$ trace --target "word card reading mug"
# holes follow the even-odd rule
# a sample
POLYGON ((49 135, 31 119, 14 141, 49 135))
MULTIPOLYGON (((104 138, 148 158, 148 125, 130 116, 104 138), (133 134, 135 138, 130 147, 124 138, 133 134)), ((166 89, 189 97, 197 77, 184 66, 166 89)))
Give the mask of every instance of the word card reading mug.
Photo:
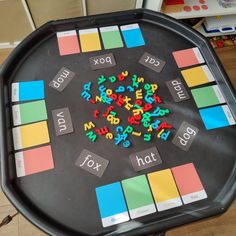
POLYGON ((125 200, 120 182, 116 182, 114 183, 96 188, 96 193, 99 209, 103 227, 106 227, 124 222, 129 221, 129 216, 125 201, 125 200))
POLYGON ((136 172, 161 164, 162 162, 160 155, 156 147, 153 147, 148 149, 132 154, 129 156, 133 167, 136 172))
POLYGON ((97 177, 102 177, 102 176, 106 169, 109 163, 109 161, 89 151, 84 149, 81 153, 75 164, 76 165, 81 168, 89 172, 94 175, 99 176, 97 177))
POLYGON ((112 53, 107 53, 109 54, 106 54, 94 57, 89 58, 90 65, 92 70, 96 70, 99 69, 112 67, 116 65, 116 62, 114 57, 112 53))
POLYGON ((74 77, 75 75, 75 73, 64 67, 63 66, 60 70, 50 83, 49 86, 59 91, 59 92, 63 91, 74 77))
POLYGON ((172 141, 172 143, 181 148, 182 150, 187 151, 188 151, 191 145, 199 130, 199 129, 195 127, 184 121, 181 125, 175 136, 172 141))
POLYGON ((52 113, 54 123, 55 131, 56 129, 56 134, 57 136, 66 134, 71 133, 74 131, 72 122, 70 112, 68 108, 60 108, 62 109, 53 110, 52 113))

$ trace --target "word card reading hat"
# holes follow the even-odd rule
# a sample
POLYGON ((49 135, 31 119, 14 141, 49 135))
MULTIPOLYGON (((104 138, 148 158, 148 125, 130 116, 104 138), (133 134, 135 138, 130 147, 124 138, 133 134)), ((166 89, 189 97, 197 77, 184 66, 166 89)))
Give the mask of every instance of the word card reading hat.
POLYGON ((16 167, 17 177, 20 177, 37 173, 52 169, 54 168, 51 146, 50 145, 28 150, 20 152, 15 153, 15 159, 16 167))
POLYGON ((12 102, 20 102, 24 101, 35 100, 44 99, 44 81, 42 80, 35 80, 37 81, 20 82, 12 83, 12 102))
POLYGON ((69 31, 57 32, 57 38, 59 50, 61 56, 73 54, 80 53, 80 49, 78 41, 78 39, 77 35, 76 30, 71 30, 69 31))

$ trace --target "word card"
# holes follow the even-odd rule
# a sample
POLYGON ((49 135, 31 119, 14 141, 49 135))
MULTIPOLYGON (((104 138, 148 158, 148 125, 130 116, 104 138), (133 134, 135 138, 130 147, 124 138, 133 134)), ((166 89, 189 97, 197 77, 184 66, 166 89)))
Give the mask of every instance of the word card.
POLYGON ((116 62, 113 54, 111 53, 107 53, 109 54, 106 54, 94 57, 89 58, 90 65, 92 70, 94 70, 106 68, 112 67, 116 65, 116 62))
POLYGON ((100 30, 103 43, 105 49, 110 49, 123 47, 123 43, 122 40, 118 26, 110 26, 106 27, 101 27, 100 30))
POLYGON ((129 156, 133 167, 136 172, 161 164, 162 162, 160 155, 156 147, 153 147, 148 149, 132 154, 129 156))
POLYGON ((24 124, 31 123, 48 119, 46 107, 45 100, 38 100, 40 101, 31 102, 15 105, 12 106, 13 122, 13 123, 15 126, 24 124))
POLYGON ((93 28, 89 29, 79 30, 79 34, 81 46, 82 52, 88 52, 101 50, 100 37, 99 39, 98 29, 96 28, 93 28))
POLYGON ((20 102, 24 101, 35 100, 44 99, 44 81, 42 80, 35 80, 37 81, 20 82, 12 83, 12 102, 20 102))
POLYGON ((89 172, 94 175, 99 176, 97 177, 102 177, 102 176, 106 169, 109 163, 109 161, 85 149, 81 152, 81 153, 77 160, 75 164, 76 165, 81 168, 89 172))
POLYGON ((177 207, 182 205, 182 202, 177 189, 172 173, 170 169, 167 169, 155 172, 154 172, 147 175, 148 177, 149 183, 151 187, 153 196, 157 207, 158 211, 162 211, 177 207))
POLYGON ((226 102, 220 89, 218 85, 214 85, 212 86, 208 86, 200 88, 192 89, 191 92, 198 108, 200 108, 214 105, 221 104, 226 102))
POLYGON ((188 151, 199 130, 199 129, 188 123, 184 121, 183 121, 175 136, 172 141, 172 143, 181 148, 182 150, 187 151, 188 151))
POLYGON ((96 188, 96 193, 99 209, 103 227, 106 227, 128 221, 130 220, 126 205, 120 182, 116 182, 114 183, 96 188))
POLYGON ((195 68, 186 69, 181 71, 182 75, 184 78, 189 88, 190 87, 197 86, 203 84, 211 82, 215 80, 207 65, 202 65, 204 66, 193 67, 195 68))
POLYGON ((28 150, 20 152, 15 153, 15 159, 16 167, 17 177, 20 177, 37 173, 52 169, 54 168, 53 158, 52 153, 51 146, 50 145, 28 150))
POLYGON ((73 54, 80 53, 80 49, 78 41, 78 39, 77 35, 76 30, 71 30, 69 31, 57 32, 57 40, 58 42, 59 52, 61 56, 73 54))
POLYGON ((156 57, 146 52, 145 52, 141 58, 140 57, 139 63, 157 72, 161 72, 164 66, 165 66, 165 62, 163 60, 159 59, 156 57))
POLYGON ((207 130, 229 126, 235 124, 235 119, 232 114, 228 106, 227 105, 223 105, 221 106, 217 106, 208 108, 200 109, 199 111, 202 119, 207 130))
POLYGON ((125 197, 129 211, 131 219, 133 219, 150 214, 156 212, 156 210, 155 205, 153 201, 151 192, 145 175, 130 178, 122 181, 122 186, 124 191, 125 197))
POLYGON ((75 73, 64 67, 63 66, 60 70, 50 83, 49 86, 59 91, 59 92, 63 91, 74 77, 75 75, 75 73))
POLYGON ((42 144, 48 143, 50 142, 48 130, 48 126, 46 121, 42 121, 42 122, 35 123, 18 127, 12 129, 13 133, 14 149, 17 150, 35 146, 42 144))
POLYGON ((127 47, 127 48, 131 48, 145 45, 145 42, 143 38, 142 33, 138 24, 136 23, 134 24, 124 25, 120 27, 125 43, 127 47))
POLYGON ((207 198, 207 195, 202 184, 197 172, 192 162, 184 165, 178 166, 171 169, 173 174, 184 204, 186 204, 201 200, 207 198))
POLYGON ((184 101, 190 99, 190 97, 184 85, 180 79, 173 79, 175 80, 167 81, 166 84, 175 102, 179 102, 184 101))
POLYGON ((180 68, 194 65, 203 63, 205 62, 201 54, 199 49, 196 46, 195 48, 191 48, 182 50, 176 51, 172 53, 177 64, 178 68, 180 68))
POLYGON ((55 131, 56 129, 56 134, 57 136, 66 134, 71 133, 74 131, 71 117, 69 109, 66 107, 67 108, 63 108, 57 109, 52 111, 52 114, 54 123, 55 131))

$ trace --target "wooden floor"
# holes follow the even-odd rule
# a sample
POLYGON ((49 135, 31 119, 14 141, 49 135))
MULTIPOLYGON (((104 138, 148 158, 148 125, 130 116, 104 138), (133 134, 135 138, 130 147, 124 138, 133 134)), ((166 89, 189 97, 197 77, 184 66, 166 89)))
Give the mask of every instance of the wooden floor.
MULTIPOLYGON (((229 209, 225 214, 215 217, 204 220, 174 229, 168 231, 167 236, 236 236, 236 201, 229 209)), ((13 220, 10 224, 0 229, 0 236, 41 236, 46 235, 41 231, 34 226, 22 216, 18 214, 13 220)), ((217 49, 217 53, 225 68, 236 90, 236 46, 219 49, 217 49)), ((3 194, 0 189, 0 222, 6 215, 15 213, 16 211, 3 194)), ((0 65, 9 53, 9 50, 0 50, 0 65)))

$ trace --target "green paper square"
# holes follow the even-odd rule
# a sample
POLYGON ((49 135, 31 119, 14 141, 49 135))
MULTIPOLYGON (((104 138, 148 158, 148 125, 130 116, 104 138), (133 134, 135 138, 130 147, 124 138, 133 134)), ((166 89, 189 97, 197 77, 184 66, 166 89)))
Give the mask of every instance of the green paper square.
POLYGON ((102 32, 101 31, 101 35, 103 42, 103 44, 105 49, 110 49, 123 47, 123 44, 121 36, 119 31, 117 30, 112 30, 114 31, 102 32))
POLYGON ((122 184, 126 200, 129 210, 130 210, 153 204, 153 200, 151 192, 145 175, 140 175, 142 176, 139 176, 128 179, 122 181, 122 184))
POLYGON ((206 87, 199 88, 195 89, 192 89, 191 92, 198 108, 200 108, 215 105, 220 103, 219 100, 216 95, 214 90, 212 86, 208 86, 206 87))
POLYGON ((43 100, 39 100, 41 101, 32 102, 21 104, 20 105, 20 109, 21 123, 24 124, 25 124, 38 121, 46 120, 47 118, 47 114, 45 101, 43 100))

